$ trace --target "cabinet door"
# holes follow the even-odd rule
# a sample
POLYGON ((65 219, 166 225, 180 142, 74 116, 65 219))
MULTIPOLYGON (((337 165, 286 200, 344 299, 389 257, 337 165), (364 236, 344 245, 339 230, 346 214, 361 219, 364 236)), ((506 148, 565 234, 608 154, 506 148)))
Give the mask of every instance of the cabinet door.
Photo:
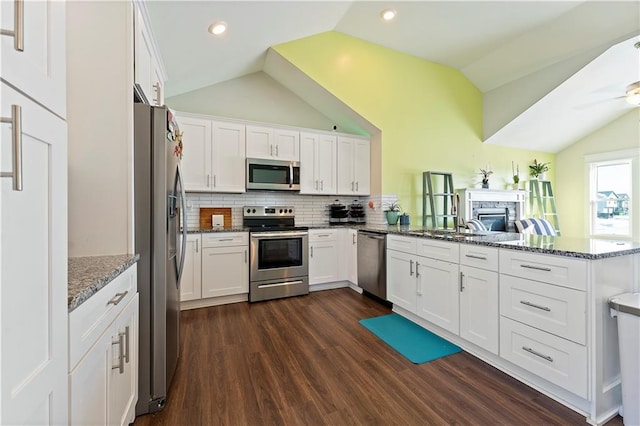
POLYGON ((347 280, 354 284, 358 285, 357 252, 357 230, 349 229, 347 239, 347 249, 348 269, 347 280))
POLYGON ((354 155, 354 146, 352 138, 338 137, 337 142, 337 194, 353 194, 355 190, 355 184, 353 171, 354 155))
POLYGON ((498 273, 467 266, 460 266, 460 336, 465 339, 497 355, 499 346, 499 313, 498 306, 499 300, 498 273))
POLYGON ((300 132, 298 131, 281 129, 274 129, 274 158, 279 160, 296 161, 296 162, 300 160, 300 154, 299 150, 300 144, 300 132))
POLYGON ((326 194, 336 194, 337 162, 337 137, 330 135, 320 135, 316 141, 315 150, 315 163, 316 177, 318 184, 319 193, 326 194))
POLYGON ((116 340, 111 339, 113 327, 109 327, 87 353, 82 360, 71 373, 69 379, 70 408, 69 419, 69 425, 104 425, 109 424, 109 382, 112 370, 114 365, 112 347, 117 345, 116 340))
POLYGON ((309 285, 338 281, 338 258, 337 241, 321 241, 311 243, 309 247, 309 285))
POLYGON ((355 185, 354 192, 360 195, 368 195, 370 191, 370 145, 369 141, 361 140, 354 140, 354 157, 353 170, 355 185))
POLYGON ((300 194, 315 194, 319 193, 319 183, 317 177, 316 151, 316 144, 319 138, 319 135, 311 133, 303 133, 300 134, 300 194))
POLYGON ((137 382, 138 368, 138 335, 139 297, 137 293, 116 320, 113 329, 112 340, 119 342, 112 346, 112 363, 114 368, 110 369, 109 389, 108 424, 127 425, 134 422, 138 390, 137 382))
POLYGON ((240 124, 217 122, 213 122, 213 146, 212 151, 213 160, 212 172, 213 176, 212 189, 217 192, 245 192, 246 184, 245 166, 246 160, 245 149, 245 126, 240 124))
MULTIPOLYGON (((22 130, 21 134, 23 191, 14 190, 12 178, 0 178, 0 233, 1 237, 0 276, 0 378, 0 424, 66 424, 68 420, 68 365, 67 236, 67 124, 61 119, 2 82, 0 116, 11 117, 12 105, 21 106, 22 130)), ((11 123, 1 123, 0 170, 6 172, 13 171, 12 128, 11 123)), ((2 2, 3 14, 6 1, 2 2)))
POLYGON ((250 126, 246 126, 246 156, 250 158, 256 158, 271 159, 275 157, 274 134, 274 129, 269 127, 255 126, 248 125, 250 126))
POLYGON ((153 62, 153 45, 140 10, 136 7, 134 25, 135 25, 134 48, 134 79, 135 83, 139 84, 148 100, 150 104, 155 104, 153 100, 154 98, 152 76, 154 75, 153 62))
POLYGON ((237 246, 235 247, 203 248, 202 252, 202 299, 207 298, 238 294, 244 293, 248 293, 248 275, 249 271, 248 258, 248 246, 237 246))
MULTIPOLYGON (((65 29, 65 3, 60 1, 49 0, 45 1, 24 1, 23 26, 23 51, 16 50, 14 37, 4 35, 0 37, 1 49, 1 58, 0 62, 2 79, 8 82, 62 117, 66 117, 66 82, 65 29)), ((1 1, 0 5, 1 29, 13 31, 15 27, 15 7, 16 1, 1 1)))
POLYGON ((414 255, 409 254, 393 250, 387 250, 387 299, 396 305, 415 313, 417 300, 416 287, 414 255))
POLYGON ((181 161, 185 190, 190 191, 210 191, 212 187, 211 171, 212 167, 212 126, 210 120, 196 118, 183 116, 176 116, 180 130, 183 134, 183 157, 181 161))
POLYGON ((180 283, 180 301, 196 300, 201 298, 201 234, 188 234, 187 237, 184 268, 180 283))
POLYGON ((420 295, 418 299, 417 314, 423 318, 455 334, 459 334, 459 266, 460 265, 417 256, 419 276, 418 291, 420 295))

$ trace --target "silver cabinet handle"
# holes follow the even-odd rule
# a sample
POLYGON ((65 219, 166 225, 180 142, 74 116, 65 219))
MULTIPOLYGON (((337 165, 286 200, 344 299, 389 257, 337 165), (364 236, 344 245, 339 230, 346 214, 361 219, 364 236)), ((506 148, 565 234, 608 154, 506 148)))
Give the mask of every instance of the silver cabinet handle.
POLYGON ((279 155, 279 147, 280 146, 276 145, 276 157, 280 156, 279 155))
POLYGON ((466 257, 476 259, 483 260, 487 260, 487 258, 483 256, 479 256, 470 254, 465 254, 466 257))
POLYGON ((125 345, 126 349, 124 357, 125 362, 129 364, 130 356, 130 327, 126 325, 124 334, 125 336, 125 345))
POLYGON ((460 292, 463 292, 464 290, 464 282, 463 284, 464 273, 462 272, 460 272, 460 292))
POLYGON ((14 0, 14 30, 0 29, 0 35, 4 35, 14 37, 14 49, 17 51, 24 51, 24 5, 23 0, 14 0))
POLYGON ((416 278, 420 277, 419 268, 420 265, 419 262, 416 261, 416 267, 415 271, 416 275, 416 278))
POLYGON ((313 246, 310 246, 310 257, 313 257, 313 246))
POLYGON ((323 191, 324 189, 323 184, 323 180, 321 180, 320 183, 321 185, 320 190, 323 191))
POLYGON ((273 156, 273 146, 274 145, 270 144, 270 156, 273 156))
POLYGON ((356 185, 355 190, 357 193, 359 190, 359 181, 358 181, 354 184, 356 185))
POLYGON ((161 106, 161 91, 162 87, 160 83, 158 82, 153 85, 156 93, 156 97, 154 100, 157 106, 161 106))
POLYGON ((352 243, 354 246, 357 242, 357 239, 356 241, 357 234, 354 233, 352 236, 352 243))
POLYGON ((112 299, 108 301, 107 305, 112 304, 115 306, 119 304, 124 298, 128 293, 128 290, 124 291, 126 292, 120 293, 116 293, 116 294, 112 299))
POLYGON ((244 252, 244 260, 246 264, 248 261, 247 249, 245 249, 244 252))
POLYGON ((195 250, 197 254, 199 251, 199 239, 197 239, 195 240, 196 244, 196 250, 195 250))
POLYGON ((225 238, 217 240, 220 242, 232 241, 235 239, 231 238, 225 238))
POLYGON ((124 341, 125 333, 118 333, 118 340, 112 342, 112 346, 119 345, 118 354, 118 365, 112 366, 112 370, 114 369, 118 369, 120 374, 124 374, 124 341))
POLYGON ((317 237, 330 237, 330 234, 317 234, 317 237))
POLYGON ((207 174, 207 181, 206 186, 209 187, 210 187, 210 174, 207 174))
POLYGON ((10 123, 12 127, 12 136, 13 168, 13 172, 0 172, 0 177, 4 178, 8 177, 13 179, 13 189, 16 191, 23 191, 22 156, 22 140, 21 117, 21 107, 18 105, 11 105, 11 118, 1 117, 0 122, 5 123, 10 123))
POLYGON ((413 274, 413 260, 410 260, 410 276, 414 275, 413 274))
POLYGON ((351 191, 354 191, 354 183, 352 180, 351 185, 351 191))
POLYGON ((217 181, 216 179, 217 175, 215 173, 213 176, 213 186, 215 189, 217 185, 217 181))
POLYGON ((315 189, 318 190, 318 180, 316 180, 315 183, 315 189))
POLYGON ((550 272, 551 270, 550 268, 534 266, 532 265, 522 264, 520 265, 523 269, 524 268, 543 271, 550 272))
POLYGON ((550 362, 553 362, 553 358, 547 355, 541 354, 543 353, 538 352, 531 348, 524 346, 521 348, 525 351, 544 359, 550 362))
POLYGON ((535 304, 527 301, 521 300, 520 302, 521 304, 536 308, 542 310, 549 312, 552 310, 548 307, 540 305, 535 304))

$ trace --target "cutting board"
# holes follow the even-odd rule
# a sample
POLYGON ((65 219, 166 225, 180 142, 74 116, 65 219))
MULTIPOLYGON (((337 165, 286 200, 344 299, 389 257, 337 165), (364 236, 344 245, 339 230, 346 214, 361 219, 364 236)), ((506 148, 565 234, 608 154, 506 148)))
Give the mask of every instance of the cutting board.
POLYGON ((212 228, 212 215, 224 215, 224 228, 231 228, 232 224, 232 209, 230 208, 208 207, 200 208, 200 229, 208 229, 212 228))

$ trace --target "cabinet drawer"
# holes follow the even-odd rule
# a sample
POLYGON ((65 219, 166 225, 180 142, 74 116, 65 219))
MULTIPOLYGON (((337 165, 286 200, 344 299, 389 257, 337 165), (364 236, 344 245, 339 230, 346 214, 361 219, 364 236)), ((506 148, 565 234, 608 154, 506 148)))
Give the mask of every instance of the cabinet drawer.
POLYGON ((500 323, 500 355, 505 359, 583 398, 587 398, 587 348, 567 340, 536 329, 501 316, 500 323))
POLYGON ((417 238, 413 237, 408 237, 389 234, 387 237, 387 249, 390 249, 412 254, 416 254, 417 244, 417 238))
POLYGON ((316 242, 327 241, 337 241, 337 231, 339 230, 333 229, 322 229, 320 230, 310 230, 308 238, 310 243, 316 242))
POLYGON ((71 371, 74 367, 121 311, 126 307, 137 291, 137 265, 134 264, 69 314, 69 371, 71 371))
POLYGON ((586 291, 587 283, 587 265, 585 261, 557 256, 530 253, 514 250, 500 249, 499 263, 500 273, 507 274, 527 279, 554 284, 586 291))
POLYGON ((425 238, 417 238, 417 254, 423 256, 439 260, 456 263, 459 263, 459 243, 443 242, 425 238))
POLYGON ((500 311, 502 315, 555 335, 571 340, 582 345, 586 344, 586 293, 578 290, 527 280, 502 274, 500 282, 500 311))
POLYGON ((232 233, 202 233, 202 248, 213 247, 237 246, 240 245, 248 245, 249 238, 247 232, 236 232, 232 233))
POLYGON ((497 248, 483 246, 464 244, 460 244, 460 264, 479 268, 492 271, 498 271, 498 264, 499 252, 497 248))

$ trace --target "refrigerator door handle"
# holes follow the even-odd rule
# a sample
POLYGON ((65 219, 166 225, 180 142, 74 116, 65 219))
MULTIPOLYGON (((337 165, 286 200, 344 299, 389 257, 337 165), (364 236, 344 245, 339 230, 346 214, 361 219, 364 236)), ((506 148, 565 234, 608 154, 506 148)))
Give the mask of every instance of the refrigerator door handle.
POLYGON ((178 274, 176 284, 177 288, 180 288, 180 282, 184 266, 186 254, 187 234, 186 194, 184 189, 182 176, 180 164, 178 164, 177 173, 178 180, 181 193, 180 195, 181 205, 182 231, 181 254, 179 262, 178 274))

